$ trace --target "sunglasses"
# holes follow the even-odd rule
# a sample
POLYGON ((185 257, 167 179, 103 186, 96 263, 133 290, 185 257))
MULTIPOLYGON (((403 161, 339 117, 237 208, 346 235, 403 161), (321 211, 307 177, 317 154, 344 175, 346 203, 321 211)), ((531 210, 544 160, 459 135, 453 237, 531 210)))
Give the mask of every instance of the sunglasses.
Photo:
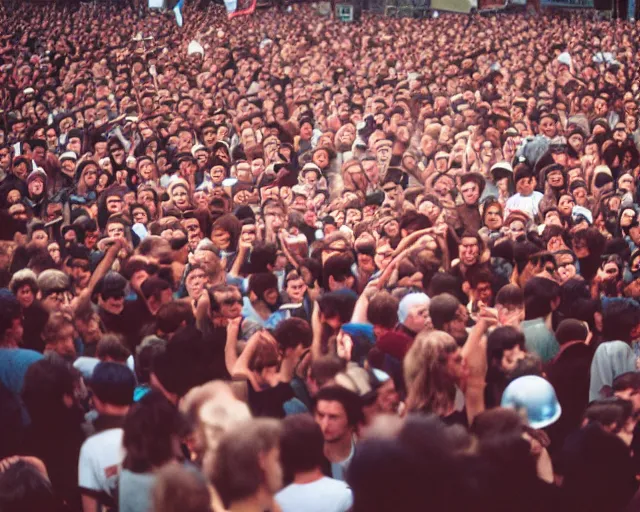
POLYGON ((228 306, 232 306, 236 304, 243 304, 243 302, 242 298, 236 297, 234 298, 229 298, 225 299, 220 303, 223 305, 228 306))

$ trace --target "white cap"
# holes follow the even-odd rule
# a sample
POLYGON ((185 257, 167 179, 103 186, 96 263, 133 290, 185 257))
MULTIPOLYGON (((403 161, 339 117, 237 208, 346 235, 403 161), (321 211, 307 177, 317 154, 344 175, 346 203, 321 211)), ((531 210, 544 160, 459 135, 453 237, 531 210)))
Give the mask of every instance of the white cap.
POLYGON ((77 161, 78 158, 76 153, 73 151, 67 151, 63 153, 62 153, 59 159, 60 161, 61 162, 65 160, 70 160, 77 161))

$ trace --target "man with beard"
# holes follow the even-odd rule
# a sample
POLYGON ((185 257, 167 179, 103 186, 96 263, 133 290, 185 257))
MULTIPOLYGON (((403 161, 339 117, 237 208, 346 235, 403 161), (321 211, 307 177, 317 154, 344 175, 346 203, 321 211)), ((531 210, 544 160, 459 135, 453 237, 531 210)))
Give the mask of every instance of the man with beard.
POLYGON ((459 225, 457 229, 459 234, 466 229, 476 232, 482 227, 482 217, 479 212, 478 203, 485 186, 485 179, 478 173, 467 173, 462 176, 460 183, 460 190, 464 204, 457 206, 456 209, 459 225))

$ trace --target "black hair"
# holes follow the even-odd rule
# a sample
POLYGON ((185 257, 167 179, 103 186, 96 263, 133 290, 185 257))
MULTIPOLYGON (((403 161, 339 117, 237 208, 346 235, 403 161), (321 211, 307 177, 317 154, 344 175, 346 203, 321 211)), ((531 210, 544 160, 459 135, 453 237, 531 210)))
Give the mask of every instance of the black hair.
POLYGON ((278 252, 275 244, 257 241, 251 251, 250 259, 251 265, 251 273, 268 272, 270 271, 269 266, 273 266, 275 264, 278 252))
POLYGON ((89 385, 94 395, 102 402, 113 405, 122 406, 130 405, 133 400, 133 395, 136 384, 135 377, 132 371, 124 364, 113 362, 100 362, 96 367, 90 380, 89 385))
POLYGON ((527 281, 524 288, 525 304, 525 318, 529 320, 538 318, 545 317, 552 312, 552 308, 551 303, 555 300, 560 297, 560 286, 555 282, 545 278, 539 277, 533 277, 527 281))
POLYGON ((163 465, 174 458, 174 437, 184 435, 186 431, 186 421, 177 409, 159 392, 152 390, 131 407, 125 419, 123 427, 123 446, 126 451, 126 455, 123 464, 124 468, 136 473, 148 472, 163 465))
POLYGON ((55 498, 52 486, 45 476, 31 463, 24 460, 18 460, 0 473, 0 508, 3 512, 46 511, 62 510, 61 503, 55 498))
POLYGON ((280 441, 280 453, 283 471, 286 476, 285 480, 291 479, 296 473, 308 471, 322 467, 325 459, 323 450, 324 446, 324 440, 320 427, 310 415, 298 414, 284 418, 282 425, 282 429, 280 441))
POLYGON ((253 273, 249 278, 249 284, 248 288, 249 292, 254 292, 259 299, 263 299, 265 292, 270 289, 278 288, 277 276, 270 272, 253 273))
POLYGON ((518 345, 524 351, 525 343, 525 338, 523 333, 514 327, 508 326, 500 326, 490 333, 487 339, 487 359, 490 365, 494 361, 499 363, 503 356, 504 351, 512 349, 518 345))
POLYGON ((353 392, 341 386, 335 385, 330 385, 324 387, 319 390, 315 397, 314 409, 317 408, 318 401, 335 401, 340 403, 343 407, 347 416, 348 424, 353 427, 357 426, 363 419, 360 397, 353 392))
POLYGON ((432 320, 434 328, 440 330, 444 330, 445 325, 453 320, 458 310, 461 303, 456 297, 448 293, 443 293, 432 298, 429 307, 429 314, 432 320))
POLYGON ((502 287, 497 293, 495 303, 508 307, 524 307, 524 293, 522 289, 516 285, 510 284, 502 287))
POLYGON ((273 333, 273 335, 282 351, 288 348, 294 348, 301 344, 306 348, 310 347, 312 342, 313 334, 311 327, 307 321, 300 318, 293 317, 284 320, 278 324, 273 333))
POLYGON ((21 318, 22 314, 20 305, 16 297, 10 291, 5 289, 0 291, 0 341, 4 338, 6 331, 11 328, 15 319, 21 318))
POLYGON ((66 410, 63 400, 64 396, 74 396, 75 385, 79 375, 62 360, 55 358, 44 358, 30 365, 25 375, 22 390, 22 398, 33 424, 44 425, 50 425, 52 421, 56 421, 65 416, 66 410))
POLYGON ((605 341, 621 341, 631 343, 632 339, 632 331, 637 326, 640 321, 640 305, 635 301, 627 299, 612 299, 603 304, 603 330, 602 334, 605 341))
POLYGON ((353 260, 349 254, 335 254, 326 260, 323 269, 323 285, 325 290, 329 290, 329 278, 333 277, 334 281, 341 283, 345 281, 350 277, 354 277, 351 268, 353 264, 353 260))
POLYGON ((172 289, 170 283, 161 278, 155 276, 151 276, 142 282, 140 288, 144 298, 148 300, 153 297, 157 300, 159 300, 163 291, 172 289))
POLYGON ((317 301, 319 309, 325 317, 332 318, 338 316, 342 324, 350 321, 358 297, 351 293, 340 292, 329 292, 322 295, 317 301))
POLYGON ((150 380, 151 366, 155 355, 165 350, 167 342, 161 338, 155 337, 150 337, 146 339, 143 339, 141 344, 136 348, 135 363, 135 371, 137 380, 139 384, 148 384, 150 380))

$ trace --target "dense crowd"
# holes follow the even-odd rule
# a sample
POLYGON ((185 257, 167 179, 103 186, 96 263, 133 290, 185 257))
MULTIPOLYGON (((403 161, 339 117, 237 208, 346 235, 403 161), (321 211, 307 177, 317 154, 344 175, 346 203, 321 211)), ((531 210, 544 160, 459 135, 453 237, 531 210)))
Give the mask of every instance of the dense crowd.
POLYGON ((304 4, 227 20, 222 6, 187 1, 180 28, 170 12, 148 11, 136 3, 0 7, 0 234, 0 511, 240 512, 549 511, 613 512, 639 509, 640 415, 640 209, 638 205, 640 68, 638 23, 602 20, 588 12, 389 18, 365 13, 360 23, 341 23, 304 4))

